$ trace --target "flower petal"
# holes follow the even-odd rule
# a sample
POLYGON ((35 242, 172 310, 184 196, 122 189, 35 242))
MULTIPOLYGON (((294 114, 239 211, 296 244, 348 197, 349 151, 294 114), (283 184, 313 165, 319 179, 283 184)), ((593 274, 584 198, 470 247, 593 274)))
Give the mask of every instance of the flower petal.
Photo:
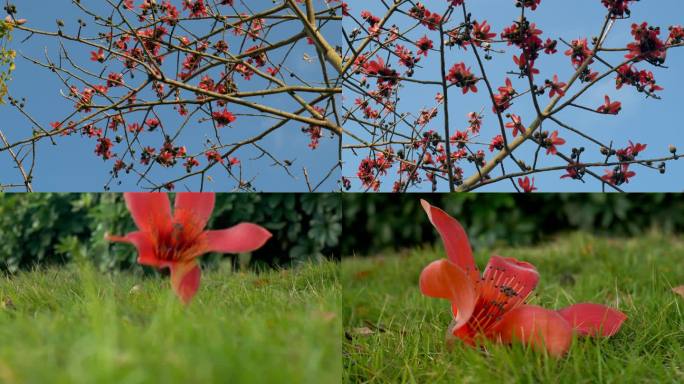
POLYGON ((188 304, 196 293, 200 284, 201 270, 198 264, 194 260, 190 262, 178 262, 169 265, 171 272, 171 283, 174 291, 184 304, 188 304))
POLYGON ((479 273, 476 266, 466 232, 458 221, 439 208, 432 206, 425 200, 421 200, 421 204, 427 214, 430 221, 437 230, 441 237, 449 260, 463 269, 470 276, 473 281, 479 280, 479 273))
POLYGON ((486 280, 496 281, 498 286, 511 288, 516 293, 508 299, 511 306, 525 300, 530 293, 534 290, 539 280, 539 275, 536 269, 532 264, 518 260, 514 258, 508 258, 494 255, 490 259, 482 276, 486 280))
POLYGON ((438 298, 447 299, 451 301, 454 314, 455 323, 452 328, 452 332, 457 330, 464 325, 469 320, 473 313, 477 297, 475 287, 463 269, 446 259, 441 259, 433 262, 426 266, 421 273, 419 283, 421 292, 427 296, 438 298))
POLYGON ((131 214, 135 223, 141 231, 154 233, 162 229, 168 229, 171 225, 171 211, 169 199, 167 193, 132 192, 134 193, 124 193, 124 197, 127 207, 131 214))
POLYGON ((504 315, 502 319, 494 328, 494 336, 504 343, 509 343, 516 341, 526 344, 539 351, 546 351, 553 356, 562 356, 569 348, 572 342, 572 329, 569 323, 555 311, 532 305, 521 305, 504 315))
POLYGON ((206 231, 208 242, 208 252, 237 253, 251 252, 263 246, 272 235, 268 230, 258 225, 250 223, 242 223, 227 229, 206 231))
POLYGON ((131 244, 135 246, 138 252, 138 263, 157 267, 161 267, 161 261, 156 258, 154 245, 148 233, 139 231, 129 233, 125 236, 105 235, 106 240, 113 242, 121 242, 131 244))
POLYGON ((603 305, 591 303, 580 303, 562 309, 557 312, 566 319, 576 332, 581 335, 585 335, 609 337, 618 332, 622 324, 627 318, 625 314, 615 309, 603 305))
POLYGON ((180 192, 176 194, 174 207, 176 211, 173 213, 177 215, 179 210, 186 210, 194 213, 194 215, 198 221, 199 228, 203 229, 210 218, 215 206, 215 193, 210 193, 180 192))

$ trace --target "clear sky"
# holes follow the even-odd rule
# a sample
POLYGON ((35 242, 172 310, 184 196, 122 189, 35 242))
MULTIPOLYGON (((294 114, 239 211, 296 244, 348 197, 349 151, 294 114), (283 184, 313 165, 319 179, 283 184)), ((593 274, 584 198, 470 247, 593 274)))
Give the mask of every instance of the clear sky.
MULTIPOLYGON (((623 109, 618 116, 601 115, 572 108, 563 111, 558 117, 567 124, 579 128, 604 142, 614 139, 615 146, 621 148, 628 144, 628 140, 649 144, 647 149, 639 158, 664 157, 668 155, 668 144, 675 144, 684 154, 684 137, 681 119, 682 100, 681 91, 684 87, 684 47, 669 51, 666 64, 670 69, 655 68, 646 63, 638 63, 637 68, 653 70, 658 83, 666 89, 660 92, 661 100, 647 99, 630 87, 615 90, 615 75, 610 76, 580 98, 578 104, 595 108, 602 104, 605 94, 622 103, 623 109)), ((599 0, 582 0, 572 1, 542 0, 541 5, 535 12, 527 12, 528 18, 544 32, 543 37, 572 39, 597 35, 606 11, 599 0)), ((661 26, 663 39, 667 34, 667 26, 684 23, 684 0, 643 0, 632 5, 632 19, 618 21, 604 46, 611 47, 623 46, 632 39, 629 33, 631 22, 648 21, 650 25, 661 26)), ((684 187, 684 159, 669 163, 666 176, 640 166, 632 166, 638 177, 621 187, 627 191, 682 191, 684 187)), ((468 10, 478 21, 487 20, 497 35, 520 15, 512 0, 467 0, 468 10)), ((468 112, 481 110, 488 95, 484 83, 480 82, 478 94, 461 95, 460 89, 450 88, 451 131, 464 130, 468 125, 466 116, 468 112)), ((601 191, 601 184, 592 178, 586 176, 585 183, 559 178, 563 172, 534 175, 540 192, 579 191, 601 191)), ((434 97, 441 87, 408 84, 400 91, 401 103, 398 112, 410 111, 416 114, 422 107, 429 108, 434 107, 434 97)), ((559 40, 559 52, 554 56, 542 55, 536 66, 542 71, 538 79, 552 78, 557 73, 562 81, 567 81, 572 71, 569 58, 563 54, 565 47, 559 40)), ((513 80, 513 86, 523 90, 525 81, 505 73, 516 69, 511 57, 515 49, 484 63, 494 87, 502 86, 507 75, 513 80)), ((438 53, 433 51, 428 58, 421 61, 414 78, 430 80, 438 73, 438 53)), ((448 52, 447 66, 463 61, 479 76, 479 71, 472 52, 455 47, 448 52)), ((483 127, 480 138, 488 142, 499 130, 498 122, 491 110, 491 104, 487 104, 483 127)), ((350 0, 349 7, 356 17, 365 9, 381 16, 385 8, 381 2, 350 0)), ((360 182, 355 178, 360 158, 348 151, 344 153, 345 167, 342 174, 353 179, 354 190, 360 190, 360 182)), ((583 140, 578 140, 576 135, 552 123, 545 123, 544 130, 559 130, 560 136, 568 140, 563 152, 567 154, 572 146, 590 146, 583 140)), ((534 117, 531 99, 527 96, 507 111, 522 116, 524 123, 529 124, 534 117)), ((516 151, 516 157, 531 161, 536 145, 529 142, 516 151)), ((437 34, 421 27, 411 32, 408 37, 414 41, 426 34, 437 44, 437 34)), ((514 191, 509 181, 479 189, 479 191, 514 191)), ((422 1, 431 10, 441 14, 445 9, 447 1, 422 1)), ((442 111, 426 128, 443 132, 442 111)), ((562 160, 542 155, 542 166, 563 165, 562 160)), ((391 190, 394 179, 385 177, 381 191, 391 190)), ((623 53, 603 56, 614 63, 622 60, 623 53)), ((597 153, 583 157, 583 161, 598 160, 597 153)), ((346 103, 352 103, 355 96, 345 92, 346 103)), ((344 25, 348 32, 353 27, 351 21, 345 21, 344 25)), ((408 18, 402 17, 389 23, 408 22, 408 18)), ((548 92, 539 99, 544 103, 549 101, 548 92)), ((420 191, 429 191, 430 185, 425 182, 420 191)), ((447 183, 441 182, 439 190, 447 190, 447 183)), ((506 163, 508 171, 515 169, 511 163, 506 163)), ((345 144, 355 143, 352 139, 346 138, 345 144)), ((602 175, 604 169, 596 168, 596 172, 602 175)), ((360 129, 347 126, 358 134, 360 129)), ((596 70, 602 69, 601 65, 594 64, 596 70)), ((467 168, 466 176, 475 169, 467 168)), ((396 168, 389 172, 394 178, 396 168)))
MULTIPOLYGON (((250 161, 260 155, 260 151, 252 147, 240 149, 236 155, 243 163, 243 180, 254 180, 253 184, 256 191, 306 191, 302 167, 306 167, 312 184, 318 184, 337 162, 338 141, 329 135, 322 137, 319 148, 313 151, 308 147, 310 138, 301 131, 303 123, 290 123, 258 144, 282 161, 294 161, 290 169, 296 180, 289 176, 268 157, 250 161)), ((37 154, 34 184, 35 191, 102 191, 103 186, 109 179, 113 161, 105 162, 94 154, 95 140, 74 136, 57 138, 58 145, 52 146, 49 140, 43 140, 37 147, 37 154)), ((41 125, 49 128, 49 123, 63 120, 73 109, 73 102, 66 99, 60 94, 68 92, 56 75, 19 57, 16 71, 10 84, 10 94, 18 99, 27 98, 26 109, 41 125)), ((14 0, 19 12, 18 17, 28 19, 28 26, 39 29, 55 31, 57 18, 65 21, 65 31, 74 32, 79 18, 92 25, 93 20, 84 16, 69 0, 14 0)), ((238 117, 232 128, 222 128, 221 135, 224 144, 251 137, 274 124, 274 119, 247 115, 254 112, 237 106, 228 106, 238 117)), ((319 85, 321 79, 319 61, 308 62, 303 56, 316 57, 315 49, 301 40, 292 50, 286 65, 304 81, 319 85)), ((21 54, 44 61, 46 52, 54 61, 58 57, 59 47, 58 40, 36 36, 22 43, 26 33, 17 32, 12 47, 21 54)), ((32 124, 11 106, 0 106, 0 124, 11 140, 30 137, 32 124)), ((212 124, 194 119, 189 120, 190 127, 183 130, 180 143, 188 146, 188 153, 202 152, 206 138, 213 136, 212 124)), ((90 48, 64 43, 75 61, 91 71, 100 71, 103 65, 89 61, 90 48)), ((234 181, 227 178, 224 171, 215 166, 209 174, 214 179, 205 184, 206 190, 231 191, 236 186, 234 181)), ((0 183, 7 184, 22 181, 6 153, 0 153, 0 183)), ((265 10, 274 6, 271 0, 237 0, 234 5, 241 12, 265 10)), ((134 174, 121 176, 121 185, 111 184, 112 191, 137 190, 146 186, 134 174)), ((155 182, 161 182, 184 174, 185 170, 180 166, 173 170, 157 167, 152 174, 155 182)), ((274 41, 302 30, 294 23, 286 23, 273 30, 268 37, 274 41)), ((291 111, 296 109, 289 97, 282 96, 262 102, 291 111)), ((333 45, 339 45, 339 22, 332 22, 323 29, 333 45)), ((337 188, 339 170, 321 186, 320 191, 331 191, 337 188)), ((81 0, 82 4, 91 9, 107 10, 106 2, 99 0, 81 0)), ((169 125, 179 125, 182 121, 174 111, 168 110, 162 113, 169 125)), ((199 179, 195 178, 176 186, 176 190, 199 189, 199 179)), ((161 145, 159 135, 143 139, 158 149, 161 145)), ((243 90, 263 84, 238 84, 243 90)), ((205 22, 195 28, 209 30, 205 22)), ((171 1, 181 10, 181 0, 171 1)), ((320 10, 324 0, 316 0, 320 10)), ((288 77, 286 81, 292 84, 296 82, 288 77)))

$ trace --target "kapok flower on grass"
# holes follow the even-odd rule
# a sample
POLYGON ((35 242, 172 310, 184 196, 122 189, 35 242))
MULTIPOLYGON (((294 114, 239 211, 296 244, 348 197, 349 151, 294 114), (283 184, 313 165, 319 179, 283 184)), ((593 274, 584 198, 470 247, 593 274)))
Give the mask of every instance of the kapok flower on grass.
POLYGON ((432 206, 428 202, 420 200, 430 220, 441 236, 448 258, 435 261, 426 266, 420 276, 420 290, 425 296, 446 299, 452 303, 453 320, 447 332, 447 340, 459 339, 469 345, 473 346, 486 339, 508 344, 515 341, 527 344, 537 350, 545 351, 554 356, 561 356, 568 350, 572 342, 573 334, 606 337, 616 334, 627 317, 620 311, 600 304, 580 303, 556 311, 524 303, 538 283, 539 274, 532 264, 511 258, 492 256, 482 275, 478 271, 466 233, 458 221, 440 209, 432 206))
POLYGON ((109 241, 133 244, 138 249, 138 260, 140 264, 152 266, 160 269, 169 268, 171 273, 171 283, 174 291, 184 304, 189 303, 199 288, 201 271, 196 258, 208 252, 235 253, 250 252, 261 248, 272 235, 269 231, 258 225, 250 223, 242 223, 227 229, 217 230, 205 230, 206 225, 212 214, 215 203, 215 193, 190 193, 176 193, 174 209, 172 213, 169 197, 166 193, 125 193, 124 198, 128 209, 139 230, 123 236, 106 235, 109 241))

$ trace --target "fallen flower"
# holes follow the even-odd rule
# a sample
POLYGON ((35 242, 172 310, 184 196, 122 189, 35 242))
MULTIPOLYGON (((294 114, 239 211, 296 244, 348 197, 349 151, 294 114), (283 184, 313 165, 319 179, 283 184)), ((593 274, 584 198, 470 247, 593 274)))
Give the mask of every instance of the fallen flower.
POLYGON ((106 239, 113 242, 122 242, 134 245, 138 251, 138 260, 140 264, 152 266, 160 269, 169 267, 171 274, 171 283, 174 291, 185 304, 189 303, 199 287, 201 271, 196 258, 208 252, 233 253, 251 252, 263 246, 272 235, 269 231, 262 227, 251 223, 242 223, 227 229, 219 230, 204 230, 214 208, 215 198, 213 193, 186 193, 176 193, 173 215, 167 193, 124 193, 126 205, 139 230, 123 236, 106 235, 106 239))
POLYGON ((684 298, 684 285, 683 285, 676 287, 672 288, 672 291, 677 294, 684 298))
POLYGON ((458 221, 443 211, 422 200, 420 201, 430 220, 441 236, 448 258, 435 261, 426 266, 420 276, 420 290, 426 296, 451 300, 453 319, 447 334, 448 339, 457 338, 472 346, 484 339, 505 343, 517 341, 530 345, 533 349, 545 351, 554 356, 560 356, 567 352, 571 344, 573 334, 609 337, 617 332, 627 317, 618 310, 598 304, 580 303, 556 311, 524 303, 538 283, 539 274, 532 264, 512 258, 492 256, 482 276, 478 271, 466 233, 458 221))

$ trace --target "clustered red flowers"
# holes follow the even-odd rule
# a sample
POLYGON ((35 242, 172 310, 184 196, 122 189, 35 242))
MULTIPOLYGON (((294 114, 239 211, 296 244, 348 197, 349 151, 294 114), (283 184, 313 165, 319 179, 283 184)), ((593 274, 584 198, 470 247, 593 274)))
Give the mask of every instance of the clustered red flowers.
MULTIPOLYGON (((50 122, 47 135, 80 135, 90 139, 97 157, 111 162, 113 176, 105 186, 107 190, 121 172, 135 170, 150 188, 159 189, 164 185, 154 174, 189 181, 198 166, 219 164, 233 151, 245 151, 265 140, 267 135, 286 124, 309 123, 297 106, 285 103, 278 97, 292 98, 309 109, 316 108, 323 117, 320 124, 305 127, 301 136, 310 138, 309 147, 313 150, 322 146, 326 130, 337 133, 339 129, 329 116, 333 104, 328 101, 338 92, 330 77, 319 72, 320 81, 308 76, 302 77, 294 62, 292 48, 300 49, 299 42, 315 44, 313 38, 298 35, 302 20, 283 16, 292 10, 260 6, 253 7, 230 0, 125 0, 108 3, 101 17, 76 4, 79 9, 97 21, 88 25, 80 18, 76 33, 59 20, 56 32, 36 28, 34 33, 75 42, 67 53, 70 60, 54 60, 49 66, 66 84, 65 96, 74 103, 66 120, 50 122), (180 133, 194 129, 199 122, 213 134, 192 133, 206 138, 202 149, 183 145, 190 135, 180 133), (272 130, 260 124, 246 124, 237 132, 215 129, 242 124, 243 116, 268 122, 273 119, 272 130), (157 163, 165 168, 182 167, 189 173, 181 176, 157 168, 157 163), (85 47, 85 64, 76 60, 78 47, 85 47), (287 25, 281 33, 267 33, 282 25, 287 25), (318 100, 307 98, 313 93, 317 94, 318 100)), ((326 0, 324 5, 326 17, 339 15, 341 0, 326 0)), ((380 82, 391 82, 392 73, 385 73, 379 68, 380 82)), ((274 144, 263 147, 263 155, 271 154, 274 144)), ((369 14, 365 17, 373 25, 380 21, 369 14)), ((425 41, 425 55, 431 48, 431 41, 425 41)), ((308 6, 303 0, 294 0, 301 8, 308 6)), ((228 175, 236 183, 247 182, 228 175)), ((374 73, 370 62, 369 73, 374 73)), ((252 157, 256 161, 264 157, 252 157)))
POLYGON ((360 165, 357 174, 358 178, 362 181, 364 188, 378 191, 380 184, 379 180, 377 178, 378 175, 385 175, 390 167, 391 168, 394 161, 394 154, 386 154, 383 152, 378 152, 373 160, 369 157, 363 160, 360 165))
MULTIPOLYGON (((628 84, 649 97, 660 98, 656 93, 663 89, 656 81, 653 72, 635 67, 649 64, 663 67, 668 49, 684 43, 684 29, 680 26, 668 27, 668 37, 661 36, 661 29, 645 22, 631 25, 631 36, 622 47, 605 46, 605 36, 589 38, 581 35, 568 40, 548 38, 531 18, 542 4, 542 0, 513 0, 514 5, 523 9, 498 34, 485 19, 477 19, 470 13, 465 0, 447 0, 445 6, 413 2, 393 13, 377 15, 365 10, 361 12, 362 19, 374 29, 367 36, 371 43, 354 54, 353 67, 362 76, 358 95, 354 98, 355 109, 349 112, 359 124, 372 139, 362 142, 372 154, 361 159, 358 175, 364 190, 380 190, 381 177, 388 173, 386 168, 378 169, 373 159, 378 150, 395 154, 397 171, 393 191, 405 191, 409 185, 417 186, 424 181, 431 183, 434 191, 439 180, 446 180, 464 191, 507 179, 508 167, 532 174, 545 167, 538 164, 538 153, 545 153, 567 162, 562 178, 584 181, 584 174, 616 186, 634 177, 630 166, 606 170, 612 176, 602 178, 587 169, 601 162, 609 163, 615 157, 622 162, 630 151, 611 149, 604 153, 603 138, 596 138, 566 123, 555 113, 571 108, 618 116, 624 105, 607 94, 602 105, 586 106, 580 97, 591 87, 614 74, 617 90, 628 84), (482 113, 477 113, 477 123, 466 128, 455 125, 452 112, 443 109, 469 103, 446 91, 459 88, 459 93, 468 97, 482 90, 485 85, 497 128, 494 134, 482 138, 482 113), (398 107, 404 88, 426 88, 441 85, 434 104, 417 106, 409 111, 398 107), (536 65, 546 62, 542 55, 556 55, 559 43, 566 46, 563 50, 575 75, 563 78, 556 68, 541 81, 535 79, 543 72, 536 65), (503 77, 486 73, 487 61, 504 55, 513 61, 503 77), (584 162, 579 160, 579 153, 586 153, 583 146, 574 147, 577 136, 592 142, 600 161, 584 162), (523 159, 507 150, 516 148, 529 140, 537 146, 533 160, 523 159), (532 115, 514 109, 514 103, 523 96, 535 106, 532 115), (611 56, 625 55, 625 64, 612 64, 611 56), (396 18, 410 17, 406 33, 396 18), (470 164, 471 177, 463 178, 465 160, 470 164), (446 121, 447 113, 451 116, 443 131, 432 126, 446 121), (543 105, 540 96, 547 93, 550 102, 543 105), (471 62, 461 58, 469 55, 461 51, 474 53, 471 62), (441 58, 444 78, 437 76, 441 58), (561 129, 547 129, 548 124, 557 124, 561 129), (375 77, 375 86, 370 85, 367 78, 375 77), (502 49, 504 45, 511 47, 511 54, 502 49), (440 53, 440 58, 433 58, 434 52, 440 53), (409 126, 401 132, 397 126, 409 126), (421 68, 423 76, 415 76, 421 68)), ((596 0, 604 6, 611 23, 632 16, 630 7, 638 0, 596 0)), ((517 186, 528 193, 535 190, 534 177, 519 178, 517 186)), ((352 40, 366 42, 361 30, 353 30, 352 40)))
POLYGON ((631 13, 629 9, 629 4, 635 2, 635 0, 601 0, 602 4, 608 9, 612 17, 620 17, 629 16, 631 13))
POLYGON ((631 33, 636 41, 627 45, 629 52, 624 58, 639 60, 645 60, 655 65, 661 65, 665 62, 666 54, 665 43, 659 39, 660 31, 659 27, 648 26, 648 23, 644 22, 641 24, 632 24, 632 28, 631 33))
POLYGON ((418 2, 411 9, 408 14, 419 21, 419 22, 430 30, 436 30, 442 21, 442 17, 439 13, 432 12, 425 7, 422 3, 418 2))
POLYGON ((476 85, 478 80, 473 74, 470 70, 470 68, 466 68, 464 63, 463 62, 454 64, 449 71, 446 78, 450 82, 456 86, 462 88, 462 93, 465 94, 469 91, 476 93, 478 89, 477 89, 476 85))
POLYGON ((625 64, 617 68, 616 85, 616 89, 621 89, 625 84, 633 86, 640 92, 646 92, 649 94, 653 94, 658 91, 663 90, 663 88, 657 84, 653 74, 651 71, 635 69, 633 65, 629 64, 625 64))
POLYGON ((228 125, 236 121, 236 117, 230 112, 226 109, 225 109, 221 111, 217 111, 212 114, 212 116, 218 127, 223 127, 228 125))

